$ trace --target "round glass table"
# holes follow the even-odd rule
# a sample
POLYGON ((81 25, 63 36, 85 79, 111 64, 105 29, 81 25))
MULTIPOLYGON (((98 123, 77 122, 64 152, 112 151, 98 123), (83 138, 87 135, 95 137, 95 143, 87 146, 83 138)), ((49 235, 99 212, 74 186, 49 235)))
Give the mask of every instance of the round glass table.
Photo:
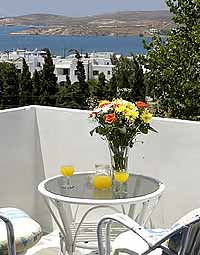
POLYGON ((97 231, 92 225, 85 224, 88 231, 81 230, 84 225, 84 221, 91 211, 97 210, 103 207, 112 209, 115 213, 117 212, 124 213, 135 219, 139 224, 144 225, 147 221, 158 202, 164 189, 164 185, 160 181, 150 177, 134 174, 129 174, 129 179, 123 186, 122 192, 116 189, 115 184, 111 189, 105 190, 95 190, 92 184, 92 178, 95 172, 86 172, 82 173, 77 173, 70 177, 73 188, 67 189, 65 185, 66 177, 59 175, 45 180, 39 184, 38 188, 40 192, 44 197, 47 205, 62 234, 60 236, 62 245, 61 246, 61 250, 64 254, 66 250, 70 255, 75 251, 75 247, 85 247, 90 249, 94 249, 94 245, 88 245, 90 241, 94 241, 96 237, 96 232, 91 235, 91 231, 97 231), (89 209, 84 213, 78 223, 70 222, 69 218, 72 217, 71 204, 82 205, 90 205, 89 209), (61 221, 59 222, 57 215, 49 204, 49 200, 53 203, 58 212, 61 221), (83 237, 79 243, 79 233, 84 233, 84 239, 83 237), (71 230, 74 226, 75 230, 71 230), (66 202, 67 204, 67 212, 66 209, 66 202), (116 208, 117 205, 120 209, 116 208))

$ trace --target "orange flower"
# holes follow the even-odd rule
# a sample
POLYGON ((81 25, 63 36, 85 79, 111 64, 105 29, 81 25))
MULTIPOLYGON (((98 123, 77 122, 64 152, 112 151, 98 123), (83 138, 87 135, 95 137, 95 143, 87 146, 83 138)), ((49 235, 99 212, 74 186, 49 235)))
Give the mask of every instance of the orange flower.
POLYGON ((99 103, 99 108, 101 108, 111 103, 110 101, 106 100, 101 100, 99 103))
POLYGON ((105 123, 110 124, 114 123, 116 120, 116 114, 114 113, 110 113, 112 114, 106 114, 105 117, 105 123))
POLYGON ((137 101, 136 103, 135 101, 135 105, 139 108, 147 108, 148 107, 148 103, 147 105, 146 103, 141 101, 137 101))

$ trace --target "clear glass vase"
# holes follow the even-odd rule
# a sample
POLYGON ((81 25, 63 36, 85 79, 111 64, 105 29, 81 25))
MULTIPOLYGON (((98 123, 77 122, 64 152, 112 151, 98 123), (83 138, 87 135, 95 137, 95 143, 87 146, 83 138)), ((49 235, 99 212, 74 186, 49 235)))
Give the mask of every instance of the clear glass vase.
POLYGON ((114 146, 113 143, 109 142, 108 142, 110 154, 111 159, 112 173, 112 177, 115 170, 116 172, 127 171, 128 169, 128 162, 129 146, 114 146))
POLYGON ((113 192, 113 194, 115 198, 125 198, 127 194, 127 190, 128 170, 128 162, 129 146, 115 146, 111 143, 109 141, 109 148, 111 160, 112 171, 111 176, 112 174, 113 192))

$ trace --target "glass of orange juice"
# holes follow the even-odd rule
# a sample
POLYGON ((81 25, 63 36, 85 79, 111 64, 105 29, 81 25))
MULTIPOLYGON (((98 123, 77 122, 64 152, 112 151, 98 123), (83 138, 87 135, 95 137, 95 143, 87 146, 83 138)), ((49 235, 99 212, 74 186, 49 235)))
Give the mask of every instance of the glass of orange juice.
POLYGON ((66 188, 69 189, 73 188, 75 186, 71 185, 71 181, 70 177, 74 174, 74 166, 72 165, 63 165, 60 167, 60 171, 62 175, 66 177, 66 188))
POLYGON ((123 189, 123 184, 128 180, 129 176, 128 172, 127 171, 123 171, 123 170, 121 171, 115 171, 114 173, 114 177, 115 181, 119 183, 120 187, 119 185, 119 192, 122 192, 123 191, 122 187, 123 189))
POLYGON ((95 164, 96 172, 94 176, 93 177, 93 185, 95 189, 104 190, 110 189, 112 185, 112 178, 110 174, 110 170, 108 165, 102 164, 95 164))

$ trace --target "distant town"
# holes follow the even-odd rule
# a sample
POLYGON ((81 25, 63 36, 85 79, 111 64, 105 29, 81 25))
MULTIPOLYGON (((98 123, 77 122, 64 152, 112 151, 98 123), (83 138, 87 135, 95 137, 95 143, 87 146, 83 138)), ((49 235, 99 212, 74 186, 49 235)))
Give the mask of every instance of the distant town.
MULTIPOLYGON (((0 52, 0 62, 6 62, 15 64, 15 65, 19 72, 21 72, 23 67, 23 58, 29 67, 29 70, 32 76, 35 70, 40 71, 42 70, 44 62, 44 57, 46 54, 46 52, 42 50, 28 50, 18 49, 12 51, 0 52)), ((112 62, 112 58, 113 54, 112 52, 94 52, 96 53, 82 54, 82 61, 84 66, 86 78, 87 81, 91 79, 97 79, 100 73, 104 73, 106 80, 110 80, 112 76, 112 70, 114 66, 112 62)), ((52 57, 55 68, 55 74, 57 78, 58 83, 65 82, 67 77, 69 78, 72 83, 77 82, 77 60, 74 53, 63 58, 59 56, 52 57)))

